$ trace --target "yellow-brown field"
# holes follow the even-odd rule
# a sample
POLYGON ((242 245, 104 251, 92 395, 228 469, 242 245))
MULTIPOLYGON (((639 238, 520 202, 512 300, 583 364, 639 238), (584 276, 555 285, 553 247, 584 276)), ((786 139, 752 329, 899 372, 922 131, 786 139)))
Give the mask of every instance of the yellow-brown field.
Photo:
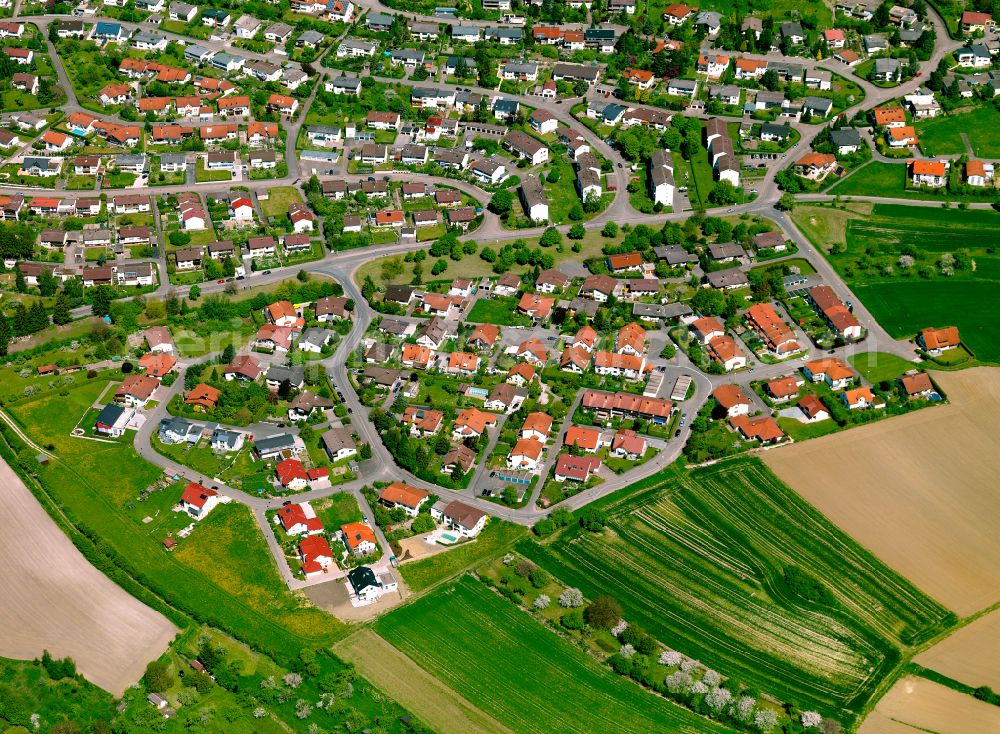
POLYGON ((1000 516, 1000 433, 994 428, 1000 409, 1000 369, 978 368, 954 373, 935 373, 934 378, 950 398, 950 405, 927 409, 766 453, 764 459, 776 474, 849 534, 924 591, 963 617, 1000 601, 1000 547, 996 533, 996 518, 1000 516))
POLYGON ((1000 638, 1000 610, 996 610, 955 632, 939 643, 916 657, 915 662, 973 687, 986 685, 1000 691, 1000 658, 997 654, 997 642, 1000 638))
POLYGON ((92 682, 117 696, 140 678, 147 663, 164 652, 177 630, 165 617, 141 603, 94 568, 72 544, 6 463, 0 461, 0 585, 4 589, 0 612, 0 656, 18 659, 38 658, 46 648, 56 657, 73 657, 80 672, 92 682))
POLYGON ((922 678, 907 677, 899 680, 881 700, 872 714, 867 717, 859 730, 859 734, 916 734, 920 732, 933 732, 937 734, 972 734, 1000 731, 1000 708, 922 678))

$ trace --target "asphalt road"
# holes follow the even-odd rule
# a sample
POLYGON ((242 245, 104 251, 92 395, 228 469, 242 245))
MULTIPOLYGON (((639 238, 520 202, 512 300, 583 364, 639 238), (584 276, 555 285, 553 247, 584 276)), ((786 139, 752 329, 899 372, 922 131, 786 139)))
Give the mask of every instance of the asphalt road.
MULTIPOLYGON (((373 259, 427 248, 426 243, 398 243, 332 253, 304 266, 307 271, 335 278, 356 304, 353 328, 341 341, 336 352, 322 363, 336 386, 343 394, 360 441, 372 447, 373 459, 365 463, 364 477, 343 485, 296 494, 296 501, 318 499, 340 491, 354 494, 369 520, 372 512, 359 492, 362 484, 401 480, 447 497, 449 492, 413 476, 396 466, 370 421, 349 380, 346 359, 359 344, 374 315, 354 280, 356 269, 373 259)), ((869 333, 864 345, 835 350, 844 357, 852 350, 889 352, 911 360, 914 355, 912 345, 892 339, 785 214, 774 207, 780 195, 773 176, 786 163, 778 159, 757 184, 758 199, 742 206, 709 210, 709 214, 759 214, 772 218, 799 249, 798 256, 808 258, 823 278, 844 301, 852 302, 856 316, 869 333)), ((691 212, 648 215, 633 210, 626 189, 631 172, 618 151, 570 115, 571 99, 562 104, 546 106, 560 122, 579 131, 593 147, 613 163, 611 178, 617 190, 607 210, 583 225, 589 229, 600 229, 607 220, 622 224, 659 224, 686 219, 691 212)), ((691 418, 709 398, 712 388, 725 383, 742 384, 786 374, 800 366, 805 356, 774 365, 757 364, 751 372, 720 376, 703 375, 681 356, 675 360, 695 379, 695 395, 680 406, 691 418)), ((624 475, 616 476, 561 503, 574 510, 665 468, 679 457, 691 425, 687 421, 678 439, 671 439, 655 458, 624 475)), ((155 452, 149 440, 164 415, 169 398, 183 388, 183 379, 178 379, 148 414, 146 424, 135 434, 135 446, 140 455, 170 472, 197 481, 207 479, 155 452)), ((266 526, 265 512, 280 505, 282 498, 262 498, 213 481, 220 491, 252 509, 286 582, 294 583, 274 535, 266 526)), ((484 468, 480 466, 468 489, 456 495, 491 515, 529 526, 545 515, 532 501, 520 509, 507 508, 474 495, 484 468)), ((301 186, 296 140, 314 93, 296 120, 287 127, 288 176, 275 180, 241 182, 254 191, 284 185, 301 186)), ((917 78, 898 87, 883 89, 855 79, 866 92, 865 100, 846 112, 849 116, 916 89, 923 79, 917 78)), ((542 229, 512 231, 503 229, 495 216, 486 211, 483 224, 471 237, 482 242, 541 234, 542 229)), ((489 194, 473 184, 398 171, 378 173, 395 180, 428 180, 460 189, 485 204, 489 194)), ((938 31, 938 44, 932 58, 921 66, 925 78, 943 56, 961 44, 948 38, 942 19, 930 8, 931 19, 938 31)), ((238 284, 243 287, 276 284, 304 267, 274 268, 270 275, 255 274, 238 284)), ((50 46, 58 78, 68 93, 66 111, 80 109, 62 64, 50 46)), ((806 151, 822 126, 800 124, 800 150, 806 151)), ((150 189, 129 189, 129 193, 166 194, 192 190, 190 184, 150 189)), ((838 62, 795 59, 807 66, 817 65, 851 76, 838 62)), ((73 18, 69 16, 23 17, 45 29, 49 22, 73 18)), ((170 290, 184 296, 188 288, 170 286, 163 277, 155 295, 163 296, 170 290)), ((199 286, 204 294, 221 292, 227 285, 208 282, 199 286)), ((539 106, 538 98, 504 94, 528 106, 539 106)), ((389 11, 376 0, 360 0, 363 8, 389 11)), ((229 49, 227 44, 207 41, 203 44, 216 50, 229 49)), ((241 49, 236 52, 249 59, 262 56, 241 49)), ((405 80, 388 80, 410 86, 427 83, 405 80)), ((47 195, 76 195, 72 192, 46 190, 47 195)), ((0 192, 17 193, 23 189, 0 186, 0 192)), ((201 185, 207 191, 220 189, 218 183, 201 185)), ((343 174, 335 178, 353 180, 365 177, 343 174)), ((653 365, 666 366, 667 362, 652 356, 653 365)), ((495 90, 472 88, 485 94, 496 94, 495 90)), ((801 200, 823 200, 813 194, 801 200)), ((79 309, 75 315, 84 316, 86 309, 79 309)), ((383 534, 379 542, 388 550, 383 534)), ((161 276, 166 264, 161 258, 161 276)))

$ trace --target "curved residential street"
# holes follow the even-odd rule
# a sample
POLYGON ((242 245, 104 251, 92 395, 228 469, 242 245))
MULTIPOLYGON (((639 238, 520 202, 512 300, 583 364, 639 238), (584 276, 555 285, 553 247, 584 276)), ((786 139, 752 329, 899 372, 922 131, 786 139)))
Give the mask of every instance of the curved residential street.
MULTIPOLYGON (((372 458, 362 463, 361 477, 348 483, 293 495, 296 500, 312 500, 347 491, 355 497, 373 528, 372 512, 360 490, 373 482, 402 480, 445 497, 457 497, 491 515, 523 525, 533 525, 550 510, 537 508, 538 486, 523 508, 510 508, 483 498, 479 492, 486 474, 485 459, 476 468, 468 489, 455 492, 421 480, 395 465, 352 385, 346 361, 357 349, 376 314, 363 297, 355 277, 358 268, 374 259, 428 249, 428 242, 375 245, 361 249, 331 252, 318 261, 247 275, 243 288, 275 285, 302 270, 336 280, 355 304, 352 329, 340 341, 335 352, 321 362, 353 416, 351 427, 372 450, 372 458)), ((822 279, 848 304, 869 335, 863 343, 830 351, 845 357, 853 351, 881 351, 910 360, 915 356, 913 344, 893 340, 825 259, 794 225, 787 213, 776 208, 780 195, 774 175, 789 163, 783 156, 770 163, 763 178, 756 182, 757 196, 753 201, 739 206, 711 208, 707 215, 759 215, 772 219, 799 250, 793 257, 808 259, 822 279)), ((583 224, 587 230, 600 230, 605 223, 662 225, 666 221, 682 221, 692 215, 691 210, 662 214, 644 214, 631 207, 627 188, 631 175, 630 165, 612 145, 574 117, 569 110, 580 98, 565 99, 561 105, 542 102, 538 97, 501 94, 531 108, 543 105, 561 124, 577 130, 589 144, 612 164, 609 176, 615 196, 604 211, 583 224)), ((159 398, 157 406, 147 411, 145 424, 135 434, 134 445, 141 456, 171 473, 215 488, 253 511, 285 580, 295 589, 307 584, 293 578, 264 513, 281 505, 285 497, 262 498, 203 476, 155 451, 150 439, 165 416, 170 398, 183 390, 183 371, 191 362, 180 362, 181 376, 159 398)), ((650 361, 673 377, 685 373, 694 379, 695 394, 678 407, 692 418, 719 384, 734 383, 742 385, 787 374, 818 353, 811 350, 777 364, 753 363, 752 369, 732 375, 706 375, 694 368, 681 354, 671 362, 651 355, 650 361)), ((916 90, 943 57, 961 45, 949 37, 943 20, 933 8, 927 10, 937 33, 937 47, 916 78, 896 87, 882 88, 855 77, 852 70, 835 60, 794 59, 805 67, 827 69, 852 80, 865 92, 865 97, 843 113, 849 117, 916 90)), ((484 207, 482 224, 469 237, 481 243, 536 237, 546 228, 507 230, 496 215, 484 209, 491 193, 468 181, 395 170, 375 174, 393 181, 417 180, 452 187, 476 199, 484 207)), ((570 497, 560 505, 575 510, 663 469, 679 458, 692 424, 687 421, 650 461, 570 497)), ((321 83, 320 78, 295 120, 285 123, 287 176, 275 179, 238 182, 255 193, 279 186, 293 186, 301 191, 310 164, 300 162, 297 139, 321 83)), ((230 187, 218 182, 116 190, 153 197, 195 190, 213 196, 230 187)), ((53 44, 45 41, 59 82, 68 95, 63 111, 100 114, 81 106, 53 44)), ((187 295, 190 287, 171 285, 166 277, 166 263, 161 249, 159 288, 146 296, 187 295)), ((30 190, 24 187, 0 185, 0 193, 54 196, 77 196, 81 192, 61 189, 30 190)), ((37 25, 45 37, 49 23, 78 18, 70 15, 18 16, 19 2, 14 17, 37 25)), ((232 51, 249 60, 270 58, 223 42, 197 41, 213 51, 232 51)), ((795 124, 801 136, 798 149, 805 153, 824 125, 795 124)), ((343 155, 331 174, 320 175, 320 180, 360 181, 369 176, 347 173, 343 155)), ((396 12, 376 0, 360 0, 360 8, 381 12, 396 12)), ((197 285, 203 294, 221 293, 229 284, 211 282, 197 285)), ((410 86, 427 86, 431 82, 373 77, 382 82, 410 86)), ((802 202, 832 200, 832 195, 810 194, 798 197, 802 202)), ((454 22, 481 27, 497 23, 462 19, 454 22)), ((391 554, 384 535, 377 531, 387 562, 391 554)), ((860 200, 899 202, 891 197, 851 197, 860 200)), ((496 90, 469 86, 470 91, 497 96, 496 90)), ((439 24, 442 18, 406 14, 439 24)), ((84 306, 73 313, 81 318, 90 312, 84 306)), ((939 202, 907 202, 914 205, 939 206, 939 202)), ((560 437, 569 423, 569 417, 556 431, 560 437)), ((192 40, 160 31, 173 40, 192 40)), ((141 24, 121 22, 125 28, 138 28, 141 24)), ((762 58, 782 58, 779 54, 770 54, 762 58)))

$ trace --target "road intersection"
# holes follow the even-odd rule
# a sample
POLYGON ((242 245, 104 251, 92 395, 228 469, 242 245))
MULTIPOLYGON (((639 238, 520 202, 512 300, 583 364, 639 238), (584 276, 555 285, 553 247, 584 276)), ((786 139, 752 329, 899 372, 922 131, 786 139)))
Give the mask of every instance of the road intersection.
MULTIPOLYGON (((486 466, 479 465, 468 489, 456 492, 425 482, 397 466, 368 417, 348 375, 347 360, 358 348, 375 315, 355 282, 358 268, 373 259, 425 249, 425 243, 395 243, 329 253, 319 261, 249 275, 244 287, 275 285, 301 270, 336 280, 356 305, 352 329, 340 342, 334 354, 321 362, 353 417, 351 427, 372 450, 372 459, 362 463, 362 477, 341 485, 296 494, 295 500, 316 500, 342 491, 354 495, 372 527, 377 527, 360 487, 382 481, 403 481, 439 495, 461 497, 463 501, 493 516, 523 525, 532 525, 549 512, 536 506, 539 486, 523 508, 507 507, 477 495, 486 466)), ((849 303, 868 335, 863 344, 834 350, 844 358, 853 350, 886 352, 911 360, 916 356, 912 345, 892 339, 784 211, 775 208, 780 195, 774 176, 786 162, 773 160, 759 183, 755 200, 738 206, 708 209, 710 215, 759 215, 771 219, 798 248, 797 256, 808 259, 826 285, 831 286, 842 300, 849 303)), ((293 586, 304 584, 292 575, 265 515, 286 498, 256 496, 201 475, 155 451, 151 440, 171 398, 184 387, 183 373, 147 414, 145 423, 135 435, 134 445, 141 456, 171 474, 206 483, 251 509, 285 580, 293 586)), ((562 124, 579 131, 591 146, 611 162, 614 197, 607 209, 583 225, 590 230, 600 230, 605 223, 660 225, 689 218, 691 211, 647 215, 632 208, 627 191, 631 169, 618 150, 579 121, 568 111, 575 99, 545 108, 562 124)), ((689 374, 695 383, 695 394, 678 407, 693 416, 710 398, 712 389, 723 383, 742 384, 789 374, 814 354, 809 352, 778 364, 757 363, 752 370, 735 375, 709 376, 694 368, 682 354, 669 361, 653 357, 652 364, 670 370, 672 375, 689 374)), ((690 422, 648 462, 565 500, 560 506, 576 509, 662 470, 678 459, 690 431, 690 422)), ((302 188, 304 176, 295 143, 320 83, 320 79, 296 121, 286 126, 288 175, 277 179, 240 182, 254 192, 279 186, 302 188)), ((922 82, 917 78, 887 90, 856 79, 866 97, 844 112, 847 118, 915 90, 922 82)), ((495 215, 484 209, 482 225, 470 237, 481 242, 539 236, 545 229, 507 230, 495 215)), ((391 180, 419 179, 457 188, 484 204, 490 193, 468 182, 400 171, 378 173, 391 180)), ((940 15, 927 8, 939 40, 931 58, 920 66, 924 77, 960 43, 950 39, 940 15)), ((47 44, 60 83, 68 93, 64 111, 87 111, 79 103, 54 46, 47 44)), ((218 191, 219 183, 126 189, 154 197, 193 190, 218 191)), ((158 289, 147 296, 186 295, 190 287, 170 285, 162 276, 158 289)), ((50 23, 74 18, 70 16, 24 16, 18 20, 34 23, 44 32, 50 23)), ((807 150, 823 126, 801 124, 801 150, 807 150)), ((803 60, 804 64, 849 74, 840 62, 803 60)), ((367 177, 346 173, 347 168, 319 178, 358 181, 367 177)), ((198 285, 203 294, 220 293, 231 284, 207 283, 198 285)), ((503 95, 530 107, 541 104, 537 97, 503 95)), ((361 0, 361 7, 389 12, 378 0, 361 0)), ((425 83, 407 79, 382 80, 411 87, 425 83)), ((24 187, 0 186, 0 193, 27 193, 24 187)), ((45 195, 72 196, 79 192, 45 189, 45 195)), ((384 535, 377 531, 387 559, 391 553, 384 535)), ((246 58, 266 58, 240 48, 239 53, 246 58)), ((206 41, 203 45, 220 50, 227 45, 206 41)), ((163 251, 159 257, 161 277, 166 271, 163 251)), ((811 194, 800 198, 805 201, 829 198, 811 194)), ((468 87, 473 91, 493 95, 495 90, 468 87)), ((86 309, 78 309, 75 316, 86 316, 86 309)))

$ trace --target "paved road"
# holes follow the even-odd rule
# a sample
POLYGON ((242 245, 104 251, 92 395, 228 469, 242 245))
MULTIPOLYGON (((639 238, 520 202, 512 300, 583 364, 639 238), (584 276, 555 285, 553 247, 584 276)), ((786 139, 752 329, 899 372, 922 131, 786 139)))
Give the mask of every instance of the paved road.
MULTIPOLYGON (((316 499, 347 491, 357 498, 366 517, 372 520, 371 511, 359 490, 372 482, 402 480, 447 497, 451 492, 419 479, 396 466, 370 421, 349 379, 346 363, 348 355, 357 348, 375 314, 361 294, 354 277, 359 266, 376 258, 427 248, 425 243, 399 243, 331 253, 305 267, 311 272, 336 278, 356 305, 352 330, 342 339, 335 353, 322 362, 335 385, 343 394, 360 441, 371 445, 373 458, 365 463, 364 477, 342 485, 297 494, 296 501, 316 499)), ((772 218, 799 249, 799 256, 806 257, 843 300, 851 302, 868 335, 862 349, 889 352, 908 359, 913 357, 913 346, 892 339, 785 214, 773 207, 779 195, 773 176, 784 164, 779 158, 759 183, 757 201, 729 209, 732 214, 758 214, 772 218)), ((584 225, 597 230, 608 220, 621 224, 654 224, 685 219, 689 214, 647 215, 633 210, 626 191, 630 173, 620 153, 569 114, 573 99, 562 104, 546 106, 560 122, 577 130, 614 165, 610 177, 616 188, 614 199, 607 210, 584 225)), ((791 372, 802 364, 803 356, 775 365, 757 364, 753 370, 735 375, 709 376, 694 369, 680 354, 673 362, 694 378, 695 394, 678 407, 692 417, 719 384, 734 382, 745 385, 752 380, 767 379, 791 372)), ((654 459, 631 471, 578 494, 561 504, 574 510, 659 471, 678 459, 691 428, 688 420, 677 438, 672 438, 654 459)), ((175 474, 199 481, 208 479, 158 454, 149 443, 171 397, 183 390, 183 376, 168 389, 134 438, 137 451, 146 459, 175 474)), ((221 492, 250 507, 262 529, 280 572, 291 585, 302 584, 291 576, 282 551, 267 524, 265 512, 280 505, 284 498, 262 498, 211 480, 221 492)), ((453 494, 494 516, 528 526, 546 514, 535 506, 536 490, 527 506, 519 509, 507 508, 475 496, 484 467, 478 467, 469 489, 453 494)), ((242 182, 254 191, 279 185, 300 185, 300 165, 296 153, 296 138, 316 92, 304 104, 298 120, 287 127, 288 175, 279 180, 242 182)), ((848 115, 869 108, 917 88, 920 78, 887 90, 856 79, 868 96, 848 111, 848 115)), ((437 179, 403 171, 378 173, 395 180, 420 179, 454 187, 484 203, 489 194, 473 184, 445 178, 437 179)), ((496 217, 486 212, 483 224, 472 237, 480 241, 538 235, 543 229, 504 231, 496 217)), ((922 65, 924 78, 940 59, 960 44, 947 38, 942 20, 930 10, 940 40, 932 58, 922 65)), ((277 284, 302 266, 275 269, 267 276, 257 274, 240 283, 244 287, 277 284)), ((61 63, 50 47, 59 80, 68 90, 67 110, 78 106, 61 63)), ((822 126, 801 125, 801 150, 806 150, 822 126)), ((850 71, 838 68, 836 62, 795 59, 807 66, 819 65, 850 76, 850 71)), ((152 195, 190 191, 191 184, 147 190, 152 195)), ((73 16, 26 17, 44 30, 48 23, 73 16)), ((160 296, 171 289, 184 296, 188 288, 170 286, 161 272, 160 296)), ((205 294, 223 291, 225 284, 209 283, 199 285, 205 294)), ((539 106, 538 98, 504 94, 529 106, 539 106)), ((386 10, 378 0, 361 0, 362 8, 386 10)), ((384 80, 409 86, 427 83, 408 80, 384 80)), ((241 49, 236 52, 250 59, 262 56, 241 49)), ((204 42, 207 47, 222 50, 227 44, 204 42)), ((825 199, 821 194, 801 197, 804 201, 825 199)), ((344 174, 335 177, 354 181, 363 177, 344 174)), ((379 540, 388 557, 388 545, 380 531, 379 540)), ((856 347, 834 350, 843 357, 856 347)), ((472 87, 477 92, 494 95, 496 91, 472 87)), ((549 463, 558 452, 558 443, 550 453, 549 463)), ((558 441, 569 422, 560 426, 558 441)), ((208 191, 219 189, 217 184, 208 184, 208 191)), ((668 364, 654 356, 654 364, 668 364)), ((47 193, 73 195, 61 190, 47 193)), ((710 213, 726 213, 720 208, 710 213)))

